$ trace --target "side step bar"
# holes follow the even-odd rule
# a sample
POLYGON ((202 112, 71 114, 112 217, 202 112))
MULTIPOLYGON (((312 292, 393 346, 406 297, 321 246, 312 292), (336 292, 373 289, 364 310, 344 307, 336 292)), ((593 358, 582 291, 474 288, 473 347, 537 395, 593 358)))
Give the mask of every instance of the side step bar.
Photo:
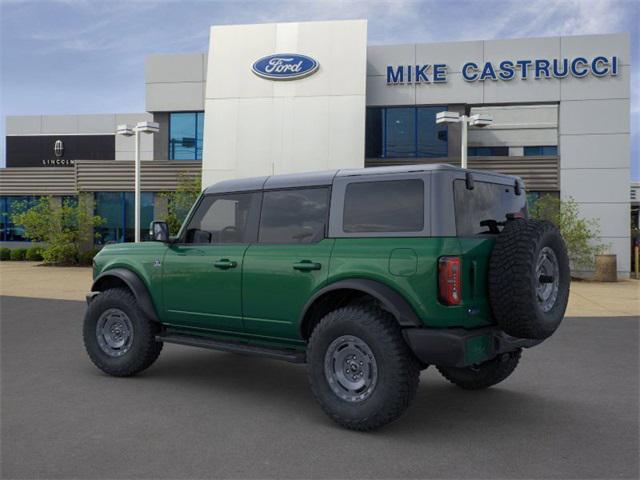
POLYGON ((156 336, 156 340, 164 342, 205 348, 235 353, 262 357, 286 361, 293 363, 306 363, 306 353, 290 349, 277 349, 265 347, 259 347, 237 342, 215 340, 203 337, 179 334, 163 334, 156 336))

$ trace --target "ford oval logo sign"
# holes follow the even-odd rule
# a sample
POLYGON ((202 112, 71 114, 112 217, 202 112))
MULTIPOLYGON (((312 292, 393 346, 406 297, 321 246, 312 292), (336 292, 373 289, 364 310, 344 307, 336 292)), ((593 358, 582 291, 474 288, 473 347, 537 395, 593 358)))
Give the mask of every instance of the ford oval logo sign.
POLYGON ((297 54, 275 54, 260 58, 253 64, 252 69, 253 73, 265 79, 278 80, 292 80, 306 77, 314 73, 318 69, 319 65, 317 61, 312 58, 305 55, 297 54))

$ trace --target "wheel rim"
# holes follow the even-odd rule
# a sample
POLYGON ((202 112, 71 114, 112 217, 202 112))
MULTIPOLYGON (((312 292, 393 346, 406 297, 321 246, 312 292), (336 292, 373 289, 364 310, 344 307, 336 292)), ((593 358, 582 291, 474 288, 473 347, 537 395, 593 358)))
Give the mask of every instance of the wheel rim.
POLYGON ((127 315, 122 310, 115 308, 111 308, 101 314, 96 325, 96 335, 98 343, 102 351, 108 355, 114 357, 118 357, 123 355, 130 349, 133 338, 133 326, 131 321, 127 315))
POLYGON ((364 341, 357 337, 350 335, 345 335, 334 340, 330 345, 325 355, 324 369, 326 378, 331 389, 338 397, 350 402, 357 402, 362 401, 369 397, 375 388, 378 375, 377 364, 372 351, 364 341))
POLYGON ((559 289, 559 269, 557 257, 552 249, 548 247, 545 247, 540 251, 536 265, 536 274, 537 282, 536 293, 538 302, 541 308, 545 312, 551 311, 556 302, 559 289))

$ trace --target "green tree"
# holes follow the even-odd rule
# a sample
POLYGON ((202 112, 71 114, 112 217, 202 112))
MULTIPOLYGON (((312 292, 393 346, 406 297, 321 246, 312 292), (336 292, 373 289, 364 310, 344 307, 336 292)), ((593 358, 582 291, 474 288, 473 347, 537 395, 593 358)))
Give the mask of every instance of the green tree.
POLYGON ((530 206, 529 213, 532 218, 548 220, 555 224, 560 230, 566 245, 572 269, 577 270, 587 270, 593 267, 595 255, 601 253, 606 249, 606 245, 600 243, 600 227, 597 219, 585 219, 581 217, 577 203, 571 198, 562 200, 554 195, 543 195, 530 206))
POLYGON ((166 192, 161 195, 168 200, 166 220, 169 228, 170 235, 176 235, 180 228, 189 211, 197 199, 201 192, 201 181, 200 176, 193 176, 182 172, 179 175, 175 192, 166 192))
POLYGON ((79 200, 71 199, 65 199, 60 206, 50 197, 43 197, 33 206, 29 208, 25 205, 17 204, 12 213, 12 221, 16 224, 22 225, 25 231, 24 236, 30 239, 47 243, 42 250, 42 256, 45 263, 54 264, 79 264, 82 254, 90 240, 99 235, 94 233, 94 228, 105 222, 102 218, 92 213, 93 206, 91 201, 81 196, 79 200))

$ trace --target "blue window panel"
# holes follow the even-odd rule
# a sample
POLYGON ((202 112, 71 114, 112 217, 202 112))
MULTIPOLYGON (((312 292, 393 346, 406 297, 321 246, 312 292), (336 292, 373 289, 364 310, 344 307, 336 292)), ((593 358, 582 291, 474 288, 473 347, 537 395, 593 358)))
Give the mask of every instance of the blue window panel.
POLYGON ((204 123, 204 112, 175 112, 169 114, 169 160, 196 160, 202 158, 203 133, 204 123))
POLYGON ((492 147, 468 147, 468 156, 509 156, 509 147, 501 146, 496 146, 492 147))
MULTIPOLYGON (((95 214, 101 216, 106 222, 95 229, 101 235, 95 242, 100 244, 117 243, 134 240, 134 222, 135 218, 134 205, 134 192, 96 192, 95 197, 95 214)), ((141 192, 141 217, 140 222, 141 240, 149 240, 148 228, 154 216, 154 192, 141 192)))
POLYGON ((20 225, 14 224, 11 220, 11 215, 30 208, 36 205, 39 201, 39 197, 31 196, 4 196, 0 198, 0 241, 29 242, 30 240, 24 236, 24 228, 20 225))
POLYGON ((542 149, 542 155, 545 156, 557 156, 558 152, 557 146, 543 146, 542 149))
POLYGON ((417 157, 436 158, 448 156, 448 128, 446 124, 437 125, 435 121, 436 114, 441 111, 446 110, 446 106, 433 106, 429 107, 373 107, 367 108, 366 119, 365 154, 367 158, 406 158, 417 157))
POLYGON ((442 107, 417 107, 417 156, 429 158, 448 157, 448 151, 447 124, 436 124, 436 114, 446 108, 442 107))
POLYGON ((197 112, 196 117, 196 159, 200 160, 202 159, 203 145, 204 120, 204 112, 197 112))
POLYGON ((386 111, 386 117, 385 121, 386 129, 386 156, 390 158, 397 157, 416 157, 416 127, 415 108, 388 108, 386 111))
POLYGON ((557 146, 525 146, 523 150, 524 150, 524 156, 557 156, 558 154, 557 146))
POLYGON ((525 146, 523 149, 524 156, 541 156, 542 154, 542 147, 540 146, 525 146))
POLYGON ((122 199, 122 192, 95 192, 95 214, 100 216, 106 222, 96 228, 96 232, 101 235, 95 242, 102 244, 122 242, 124 238, 123 226, 122 199))
MULTIPOLYGON (((149 240, 149 228, 150 224, 153 220, 154 214, 154 192, 141 192, 140 219, 140 236, 142 241, 149 240)), ((134 228, 135 222, 134 199, 134 192, 124 192, 125 223, 124 227, 125 239, 126 242, 133 242, 135 238, 134 228)))
POLYGON ((384 115, 384 109, 380 108, 367 108, 366 113, 365 157, 367 158, 380 158, 384 156, 384 143, 383 139, 384 135, 383 121, 384 115))

